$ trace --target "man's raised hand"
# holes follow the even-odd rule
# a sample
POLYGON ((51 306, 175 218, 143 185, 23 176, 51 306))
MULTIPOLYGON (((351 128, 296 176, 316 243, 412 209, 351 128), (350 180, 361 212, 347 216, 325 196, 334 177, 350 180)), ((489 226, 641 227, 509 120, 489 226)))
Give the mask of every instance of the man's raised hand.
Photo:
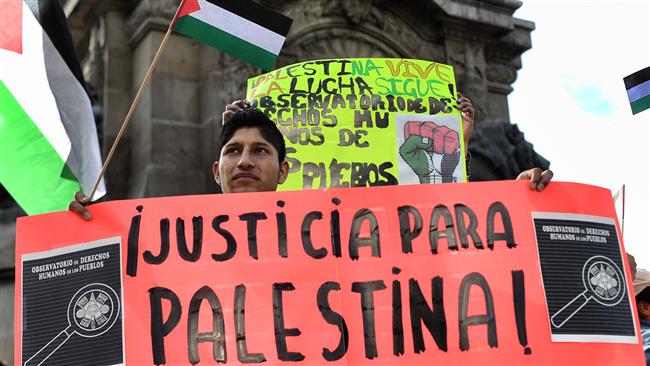
POLYGON ((458 109, 460 110, 463 122, 463 134, 465 146, 467 148, 470 139, 473 133, 475 118, 475 110, 471 100, 464 96, 458 91, 457 96, 458 109))
POLYGON ((250 104, 251 103, 246 100, 236 100, 226 106, 226 108, 222 115, 222 125, 226 123, 232 116, 237 111, 245 109, 250 108, 250 104))

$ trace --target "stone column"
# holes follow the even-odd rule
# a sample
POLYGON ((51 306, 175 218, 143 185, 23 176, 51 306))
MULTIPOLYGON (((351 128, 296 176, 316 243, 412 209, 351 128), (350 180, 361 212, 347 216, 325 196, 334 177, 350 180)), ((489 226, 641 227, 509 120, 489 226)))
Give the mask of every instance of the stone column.
MULTIPOLYGON (((201 128, 199 116, 200 56, 200 46, 196 42, 173 33, 159 62, 131 123, 129 131, 132 143, 131 167, 130 172, 129 197, 146 197, 202 193, 206 192, 205 177, 207 173, 201 163, 201 153, 200 144, 201 128)), ((133 94, 137 90, 163 38, 175 9, 176 1, 146 0, 140 2, 129 18, 127 27, 131 35, 129 42, 133 50, 132 66, 133 74, 131 86, 133 94)))
POLYGON ((218 155, 217 139, 221 131, 222 115, 226 105, 235 100, 246 99, 246 82, 251 75, 259 74, 259 70, 247 64, 221 52, 211 47, 202 45, 199 52, 200 56, 200 76, 199 80, 200 102, 198 109, 200 125, 200 136, 199 140, 201 160, 199 164, 199 170, 204 173, 204 186, 207 193, 221 192, 219 186, 215 183, 212 172, 212 166, 218 155))
MULTIPOLYGON (((91 43, 91 54, 96 53, 99 70, 98 85, 95 86, 100 94, 103 112, 102 147, 102 154, 105 160, 117 136, 134 94, 132 90, 132 56, 128 41, 128 35, 126 31, 126 13, 112 8, 103 14, 93 29, 92 34, 95 41, 91 43)), ((129 190, 129 174, 131 150, 131 137, 128 133, 120 143, 106 173, 106 180, 108 192, 107 199, 126 198, 129 190)), ((88 78, 92 82, 93 78, 88 78)))
POLYGON ((455 67, 458 89, 473 101, 477 114, 477 121, 495 119, 509 121, 507 96, 512 90, 510 86, 516 78, 516 71, 521 67, 519 55, 530 47, 530 31, 534 28, 533 23, 514 18, 513 13, 522 3, 515 0, 489 0, 473 3, 455 0, 433 0, 445 14, 441 21, 444 28, 444 40, 447 56, 447 62, 455 67))
POLYGON ((522 67, 520 55, 531 47, 530 33, 534 28, 534 23, 529 21, 514 18, 513 26, 513 30, 505 35, 487 45, 485 53, 486 54, 488 89, 488 113, 492 118, 499 119, 510 122, 507 96, 513 91, 512 85, 517 77, 517 71, 522 67))

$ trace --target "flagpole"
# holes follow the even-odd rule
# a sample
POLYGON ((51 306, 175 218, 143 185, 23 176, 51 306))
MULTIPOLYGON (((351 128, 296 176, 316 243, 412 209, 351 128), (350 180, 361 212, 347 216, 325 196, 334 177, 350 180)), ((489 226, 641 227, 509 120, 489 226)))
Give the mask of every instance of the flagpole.
POLYGON ((177 9, 175 14, 155 55, 136 94, 128 112, 124 120, 116 138, 110 150, 89 196, 91 201, 95 193, 101 180, 104 175, 109 164, 113 156, 117 146, 124 134, 133 114, 139 103, 145 88, 150 81, 151 76, 159 60, 160 56, 164 50, 170 37, 179 12, 185 0, 182 0, 177 9))
POLYGON ((623 238, 624 241, 624 227, 625 209, 625 184, 623 184, 622 187, 622 217, 621 222, 622 220, 621 227, 622 225, 621 229, 623 238))

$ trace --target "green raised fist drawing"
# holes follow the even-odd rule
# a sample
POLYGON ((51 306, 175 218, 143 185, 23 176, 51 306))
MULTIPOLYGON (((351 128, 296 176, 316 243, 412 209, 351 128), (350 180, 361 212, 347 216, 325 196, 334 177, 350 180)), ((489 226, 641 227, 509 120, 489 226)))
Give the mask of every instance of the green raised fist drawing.
POLYGON ((432 147, 433 143, 430 139, 416 135, 411 135, 406 140, 399 148, 399 152, 404 161, 411 167, 418 177, 421 183, 431 183, 431 173, 434 171, 432 154, 431 154, 426 151, 432 147))

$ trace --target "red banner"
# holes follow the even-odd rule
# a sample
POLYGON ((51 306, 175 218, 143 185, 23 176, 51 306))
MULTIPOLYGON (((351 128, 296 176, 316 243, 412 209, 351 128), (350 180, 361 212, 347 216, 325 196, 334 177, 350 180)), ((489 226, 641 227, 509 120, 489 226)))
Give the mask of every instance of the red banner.
POLYGON ((22 218, 17 222, 15 332, 15 358, 27 364, 74 362, 85 364, 168 364, 265 363, 414 365, 445 364, 642 364, 643 356, 627 267, 609 190, 572 183, 553 183, 541 193, 529 190, 527 182, 480 183, 402 186, 243 194, 172 197, 106 202, 89 206, 94 219, 87 223, 73 213, 65 212, 22 218))

